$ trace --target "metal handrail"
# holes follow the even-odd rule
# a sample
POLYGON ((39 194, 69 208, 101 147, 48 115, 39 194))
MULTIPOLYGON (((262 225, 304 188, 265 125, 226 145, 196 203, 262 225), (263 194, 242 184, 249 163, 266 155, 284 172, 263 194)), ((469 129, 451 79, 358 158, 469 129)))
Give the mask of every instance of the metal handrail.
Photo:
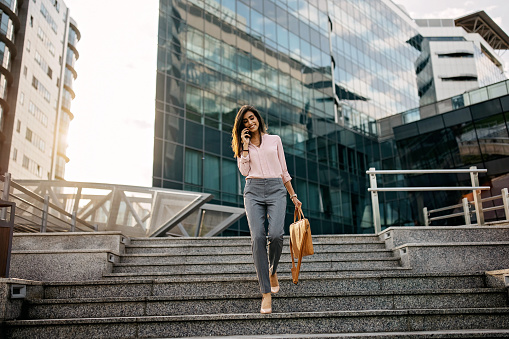
MULTIPOLYGON (((10 173, 6 173, 3 177, 4 185, 2 195, 2 199, 6 201, 11 197, 20 201, 30 209, 42 212, 40 216, 29 210, 21 207, 17 209, 18 214, 14 216, 18 220, 24 220, 28 222, 34 222, 21 214, 25 212, 41 220, 40 232, 46 232, 49 217, 55 218, 57 220, 68 226, 69 231, 74 232, 78 223, 81 225, 80 230, 87 231, 97 231, 97 227, 81 219, 76 217, 75 213, 70 213, 58 206, 50 202, 49 201, 49 196, 43 197, 19 184, 12 180, 10 173), (36 205, 23 198, 10 193, 11 188, 16 189, 37 202, 42 203, 42 208, 36 205), (50 209, 60 213, 60 217, 50 212, 50 209), (68 217, 71 220, 66 220, 62 217, 68 217)), ((51 225, 58 228, 66 229, 67 227, 60 226, 53 222, 50 222, 51 225)), ((16 227, 25 227, 27 226, 15 221, 16 227)))
MULTIPOLYGON (((49 207, 70 218, 76 218, 76 222, 77 221, 82 224, 93 229, 95 227, 94 226, 81 219, 74 216, 73 215, 73 214, 66 211, 60 207, 50 202, 48 202, 48 207, 49 207)), ((24 186, 20 185, 14 181, 11 180, 10 185, 14 188, 43 203, 45 198, 25 188, 24 186)), ((71 225, 71 223, 68 224, 71 225)))
POLYGON ((441 208, 435 209, 428 211, 428 213, 439 212, 446 210, 452 209, 456 208, 461 207, 464 205, 462 204, 455 204, 457 205, 453 205, 441 208))
POLYGON ((368 188, 368 191, 372 192, 374 191, 383 192, 406 191, 444 191, 470 190, 488 190, 491 188, 488 186, 458 186, 454 187, 399 187, 376 188, 368 188))
POLYGON ((459 216, 463 216, 465 220, 465 225, 471 225, 471 220, 470 203, 467 198, 462 198, 462 204, 459 204, 442 208, 436 209, 428 212, 426 207, 423 208, 424 223, 426 227, 430 225, 428 224, 432 221, 445 219, 459 216), (463 207, 463 212, 459 213, 454 213, 447 215, 435 217, 430 218, 430 214, 433 212, 444 211, 453 208, 457 207, 463 207))
MULTIPOLYGON (((16 180, 16 184, 11 184, 10 176, 7 172, 4 187, 4 198, 17 202, 19 206, 16 213, 17 232, 62 232, 89 230, 90 226, 84 226, 79 221, 84 221, 97 230, 104 231, 121 231, 125 236, 138 237, 167 236, 171 234, 186 236, 216 236, 246 214, 242 208, 205 204, 213 198, 213 194, 152 187, 145 187, 96 183, 74 182, 55 180, 16 180)), ((0 181, 5 179, 0 175, 0 181)))
POLYGON ((490 186, 479 186, 478 173, 487 173, 487 169, 478 169, 474 165, 468 169, 441 169, 419 170, 376 170, 374 167, 365 172, 369 175, 370 181, 370 187, 368 190, 371 194, 374 226, 376 234, 377 233, 381 232, 381 225, 379 201, 378 196, 378 192, 404 192, 427 191, 457 191, 472 190, 474 198, 474 202, 478 224, 480 225, 484 225, 484 218, 481 199, 481 190, 489 190, 490 186), (396 187, 378 188, 376 176, 378 174, 459 174, 461 173, 468 173, 470 174, 472 186, 440 187, 396 187))
MULTIPOLYGON (((426 207, 423 208, 423 212, 425 224, 425 226, 429 226, 430 222, 432 221, 455 217, 460 216, 464 216, 465 220, 465 225, 471 225, 470 213, 470 205, 475 205, 475 202, 466 200, 468 199, 463 197, 463 203, 449 206, 441 208, 428 211, 426 207), (431 213, 443 211, 451 209, 457 208, 459 207, 463 207, 463 212, 461 212, 430 218, 431 213)), ((498 195, 481 199, 481 205, 480 207, 484 213, 485 212, 503 209, 505 214, 505 219, 509 221, 509 191, 507 188, 503 188, 500 195, 498 195), (482 203, 496 200, 500 199, 503 201, 502 205, 489 207, 486 208, 482 207, 482 203)))
POLYGON ((486 198, 484 198, 480 201, 485 202, 501 199, 502 199, 502 194, 499 195, 486 198))
POLYGON ((466 173, 484 173, 488 171, 485 169, 478 169, 474 166, 472 166, 476 169, 441 169, 419 170, 376 170, 375 168, 371 168, 365 173, 370 174, 442 174, 447 173, 451 174, 466 173))

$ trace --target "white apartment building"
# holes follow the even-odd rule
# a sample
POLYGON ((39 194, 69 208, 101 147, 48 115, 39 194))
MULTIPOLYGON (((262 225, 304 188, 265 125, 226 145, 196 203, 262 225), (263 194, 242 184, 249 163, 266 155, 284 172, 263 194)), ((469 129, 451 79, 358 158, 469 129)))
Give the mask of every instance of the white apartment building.
POLYGON ((0 173, 10 172, 14 179, 64 179, 65 165, 69 160, 66 155, 68 126, 73 117, 70 106, 75 95, 71 85, 77 76, 74 66, 79 55, 75 46, 81 35, 76 24, 69 15, 69 10, 62 0, 0 0, 0 50, 3 50, 3 62, 0 72, 1 137, 0 142, 0 173))
POLYGON ((420 106, 425 105, 461 94, 467 91, 492 84, 506 79, 502 60, 498 55, 500 50, 509 49, 509 37, 485 12, 481 11, 456 19, 416 19, 415 21, 419 27, 420 37, 413 42, 420 48, 421 54, 415 63, 420 100, 420 106))

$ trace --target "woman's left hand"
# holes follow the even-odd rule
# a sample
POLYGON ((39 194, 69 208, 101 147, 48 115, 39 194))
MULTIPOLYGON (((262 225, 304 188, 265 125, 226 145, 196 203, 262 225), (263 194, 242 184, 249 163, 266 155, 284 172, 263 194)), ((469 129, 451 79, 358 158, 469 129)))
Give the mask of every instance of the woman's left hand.
POLYGON ((302 204, 296 196, 295 196, 291 199, 294 204, 296 208, 301 208, 302 204))

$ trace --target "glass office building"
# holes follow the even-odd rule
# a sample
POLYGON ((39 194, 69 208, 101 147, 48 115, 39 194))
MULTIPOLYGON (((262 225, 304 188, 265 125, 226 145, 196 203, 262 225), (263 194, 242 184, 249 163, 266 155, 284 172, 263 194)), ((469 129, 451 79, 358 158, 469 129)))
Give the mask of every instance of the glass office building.
MULTIPOLYGON (((468 168, 474 166, 488 170, 479 175, 481 185, 490 186, 491 190, 482 192, 482 197, 499 196, 502 188, 509 187, 509 79, 497 83, 406 112, 378 121, 381 130, 386 131, 385 135, 381 134, 381 160, 382 169, 403 169, 407 170, 468 168), (409 117, 414 117, 417 121, 405 122, 409 117)), ((407 193, 385 192, 380 194, 382 199, 381 210, 382 225, 405 225, 423 224, 423 206, 429 210, 459 204, 464 196, 472 200, 471 191, 436 191, 407 193)), ((469 174, 424 174, 426 175, 386 176, 382 178, 381 186, 471 186, 471 180, 469 174)), ((505 217, 503 210, 486 212, 485 219, 491 221, 505 217)), ((440 225, 458 225, 464 223, 463 217, 440 220, 440 225)), ((493 201, 484 203, 484 208, 493 205, 493 201)), ((500 205, 502 201, 496 201, 494 205, 500 205)), ((445 214, 452 213, 449 209, 445 214)))
MULTIPOLYGON (((251 0, 166 0, 160 2, 153 185, 157 187, 173 188, 212 193, 216 204, 242 207, 244 179, 239 172, 230 146, 232 125, 237 111, 244 104, 252 104, 261 111, 271 133, 281 136, 293 185, 304 205, 304 212, 311 220, 314 233, 361 233, 373 231, 365 171, 371 166, 379 167, 381 149, 377 139, 377 119, 417 107, 419 100, 413 64, 420 53, 408 41, 417 34, 417 25, 389 0, 359 1, 251 0)), ((247 235, 249 231, 245 218, 226 230, 225 235, 247 235)), ((288 204, 287 225, 292 220, 293 208, 288 204)))

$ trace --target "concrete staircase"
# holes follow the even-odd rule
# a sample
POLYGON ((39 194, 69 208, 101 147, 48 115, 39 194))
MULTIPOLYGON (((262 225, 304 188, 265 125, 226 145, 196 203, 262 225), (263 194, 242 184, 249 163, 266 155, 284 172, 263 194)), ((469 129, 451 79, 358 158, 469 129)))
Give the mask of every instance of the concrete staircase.
POLYGON ((27 286, 27 298, 6 303, 11 315, 5 317, 2 330, 4 338, 139 338, 233 336, 251 338, 363 338, 367 336, 378 338, 456 338, 509 337, 509 313, 508 290, 502 280, 488 276, 484 271, 507 268, 507 259, 503 259, 509 245, 501 240, 509 239, 509 228, 497 227, 481 234, 458 228, 452 237, 441 234, 445 230, 429 228, 420 235, 402 228, 389 230, 376 235, 313 236, 316 255, 305 257, 298 286, 292 283, 287 238, 279 269, 281 291, 273 297, 273 314, 259 315, 261 297, 250 252, 250 238, 152 239, 132 239, 108 257, 111 263, 101 279, 88 280, 35 282, 12 279, 6 282, 6 286, 20 284, 27 286), (486 270, 466 270, 448 266, 447 261, 457 263, 466 250, 481 257, 485 247, 472 244, 491 244, 493 262, 485 262, 486 270), (412 256, 415 252, 434 261, 432 253, 438 249, 451 248, 452 256, 444 258, 444 270, 435 264, 433 271, 412 256))

